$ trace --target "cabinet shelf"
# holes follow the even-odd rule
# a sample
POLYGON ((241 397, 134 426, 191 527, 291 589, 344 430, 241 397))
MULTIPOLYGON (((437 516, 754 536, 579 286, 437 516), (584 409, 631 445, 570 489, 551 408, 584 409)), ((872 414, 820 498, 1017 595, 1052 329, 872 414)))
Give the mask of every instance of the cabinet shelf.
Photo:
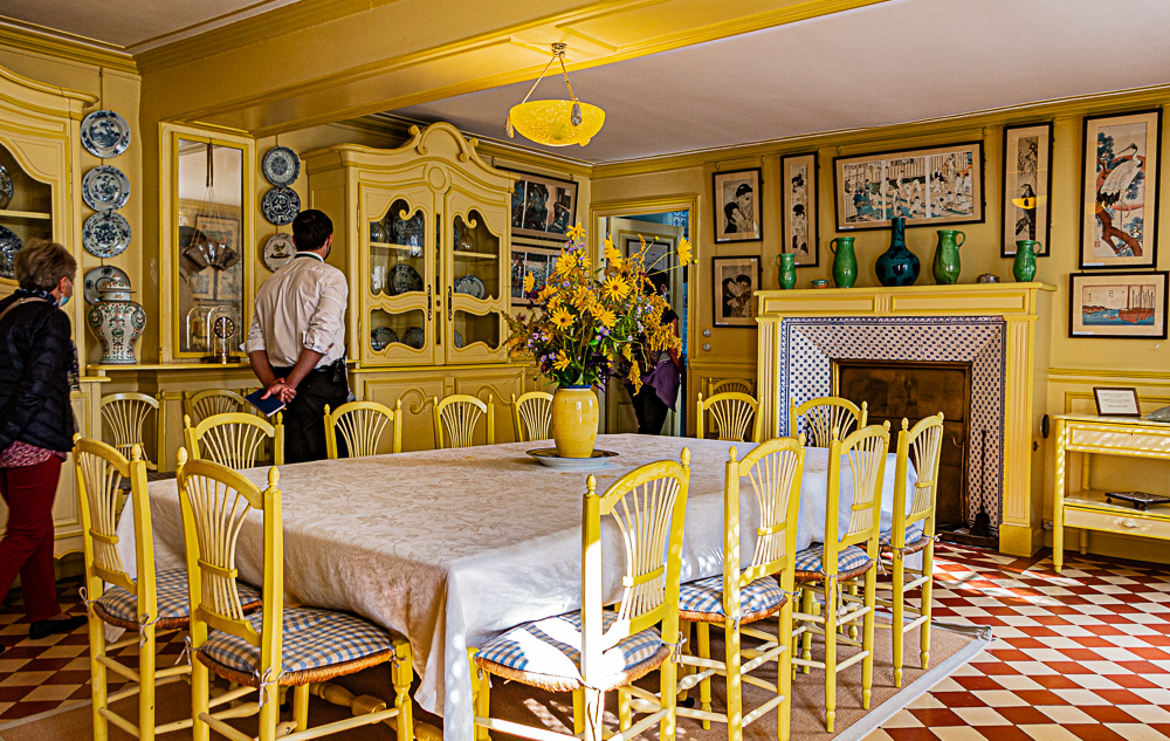
POLYGON ((376 242, 372 241, 369 243, 371 248, 388 250, 392 250, 410 252, 418 252, 420 257, 422 252, 425 248, 420 246, 404 245, 394 243, 376 242))
POLYGON ((52 220, 52 214, 48 212, 11 210, 0 209, 0 220, 7 219, 36 220, 52 220))
POLYGON ((484 259, 497 260, 499 259, 499 253, 490 253, 469 251, 457 250, 453 250, 452 253, 456 258, 484 259))

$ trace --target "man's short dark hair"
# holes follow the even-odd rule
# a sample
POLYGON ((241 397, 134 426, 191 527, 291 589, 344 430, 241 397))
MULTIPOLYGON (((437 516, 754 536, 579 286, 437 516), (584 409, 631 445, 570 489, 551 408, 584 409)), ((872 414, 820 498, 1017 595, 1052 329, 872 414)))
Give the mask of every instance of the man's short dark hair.
POLYGON ((308 209, 300 212, 292 223, 294 244, 298 251, 307 251, 320 249, 333 232, 333 224, 330 218, 322 211, 315 209, 308 209))

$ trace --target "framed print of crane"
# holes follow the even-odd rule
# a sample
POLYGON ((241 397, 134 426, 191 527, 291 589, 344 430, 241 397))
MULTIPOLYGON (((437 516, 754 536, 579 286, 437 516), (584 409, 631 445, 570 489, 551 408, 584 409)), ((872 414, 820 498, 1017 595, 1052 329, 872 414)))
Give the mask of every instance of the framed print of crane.
POLYGON ((1081 268, 1119 268, 1152 267, 1156 265, 1156 239, 1161 127, 1161 110, 1152 110, 1123 114, 1085 118, 1082 165, 1081 268))

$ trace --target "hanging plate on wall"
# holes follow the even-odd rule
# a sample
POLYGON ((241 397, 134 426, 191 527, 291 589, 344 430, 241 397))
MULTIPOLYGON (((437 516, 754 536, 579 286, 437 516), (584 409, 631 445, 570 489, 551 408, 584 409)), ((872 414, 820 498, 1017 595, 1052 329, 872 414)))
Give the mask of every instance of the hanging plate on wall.
POLYGON ((90 304, 96 303, 99 299, 99 290, 118 277, 130 286, 129 276, 120 268, 110 265, 94 267, 85 273, 83 287, 83 293, 85 301, 90 304))
POLYGON ((82 180, 82 196, 85 203, 95 211, 114 210, 122 208, 126 203, 130 194, 130 183, 126 175, 118 168, 106 165, 101 165, 88 171, 82 180))
POLYGON ((131 225, 121 214, 111 211, 102 211, 94 214, 87 218, 83 226, 82 240, 84 248, 93 255, 102 258, 114 257, 125 251, 131 241, 131 225))
POLYGON ((292 149, 282 146, 277 146, 268 150, 262 160, 262 171, 266 179, 274 186, 290 186, 298 178, 301 164, 298 156, 292 149))
POLYGON ((295 190, 285 186, 277 186, 267 191, 262 200, 262 213, 267 220, 275 225, 286 225, 292 222, 300 211, 301 205, 299 197, 295 190))
POLYGON ((292 260, 295 253, 295 247, 291 235, 287 233, 276 233, 269 237, 265 242, 262 253, 262 260, 264 264, 270 271, 274 272, 292 260))
POLYGON ((131 129, 126 120, 117 112, 106 109, 92 112, 83 119, 80 129, 81 143, 86 150, 97 157, 108 158, 117 156, 125 152, 131 142, 131 129))

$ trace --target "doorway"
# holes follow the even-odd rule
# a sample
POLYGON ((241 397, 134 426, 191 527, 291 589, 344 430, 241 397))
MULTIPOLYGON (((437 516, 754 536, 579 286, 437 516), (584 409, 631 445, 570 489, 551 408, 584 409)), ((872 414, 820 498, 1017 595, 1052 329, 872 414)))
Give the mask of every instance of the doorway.
MULTIPOLYGON (((647 253, 647 267, 654 266, 650 276, 666 286, 668 302, 679 318, 679 335, 682 343, 681 354, 685 368, 688 346, 688 291, 687 268, 677 269, 676 247, 683 238, 690 238, 691 209, 684 209, 601 217, 601 234, 611 239, 616 248, 626 257, 640 249, 643 241, 649 246, 647 253)), ((605 431, 609 433, 636 432, 637 423, 630 396, 620 379, 609 378, 604 393, 605 431)), ((686 376, 685 371, 673 411, 669 412, 662 429, 664 435, 681 436, 686 429, 686 376)))

